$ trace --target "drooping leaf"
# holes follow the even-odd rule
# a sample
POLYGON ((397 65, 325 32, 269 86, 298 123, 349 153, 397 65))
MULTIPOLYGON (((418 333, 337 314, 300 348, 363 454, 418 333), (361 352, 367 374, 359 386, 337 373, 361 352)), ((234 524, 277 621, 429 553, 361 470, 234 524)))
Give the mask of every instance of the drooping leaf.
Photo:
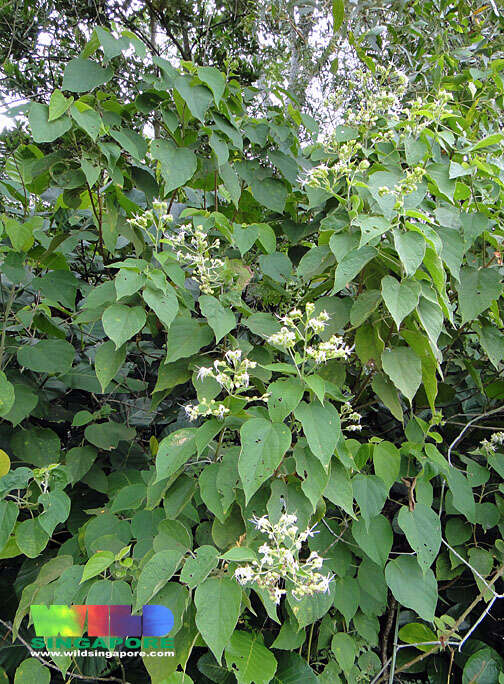
POLYGON ((394 242, 395 248, 398 253, 405 270, 407 276, 414 275, 422 262, 425 252, 426 247, 425 240, 421 234, 413 231, 409 231, 405 233, 399 232, 394 232, 394 242))
POLYGON ((159 290, 148 285, 143 292, 143 296, 144 300, 148 305, 156 314, 159 319, 164 325, 168 329, 178 313, 179 307, 178 301, 173 287, 166 282, 162 292, 159 290))
POLYGON ((388 490, 383 481, 378 476, 357 474, 352 480, 354 495, 356 501, 360 508, 360 512, 368 527, 371 519, 377 516, 381 511, 387 498, 388 490))
POLYGON ((195 432, 196 428, 184 428, 171 433, 160 442, 157 454, 156 465, 157 481, 161 480, 171 475, 179 469, 196 451, 195 432))
POLYGON ((375 445, 373 449, 373 461, 375 473, 384 481, 386 485, 390 488, 397 479, 399 475, 401 460, 399 451, 395 445, 390 442, 384 441, 375 445))
POLYGON ((213 94, 216 106, 218 107, 226 86, 226 76, 215 67, 202 66, 197 68, 197 72, 199 79, 209 87, 213 94))
POLYGON ((340 438, 341 434, 340 418, 338 413, 332 404, 328 403, 323 407, 318 401, 312 401, 311 403, 301 402, 295 410, 294 415, 301 423, 310 448, 313 453, 320 461, 327 471, 332 455, 340 438))
POLYGON ((459 302, 462 319, 462 324, 475 319, 491 305, 492 301, 498 298, 502 291, 502 287, 498 271, 489 268, 478 269, 466 267, 461 270, 460 275, 459 302))
POLYGON ((428 622, 433 621, 438 598, 438 589, 436 580, 432 570, 428 569, 423 573, 415 558, 410 556, 400 556, 388 563, 385 569, 385 575, 387 584, 395 598, 402 606, 414 610, 420 617, 428 622))
POLYGON ((162 589, 175 573, 180 563, 182 555, 178 550, 166 549, 157 552, 149 559, 143 567, 138 578, 136 593, 135 610, 146 604, 154 598, 158 592, 162 589))
POLYGON ((104 311, 102 318, 103 327, 108 337, 114 342, 116 350, 118 350, 135 335, 141 331, 146 322, 146 316, 145 311, 142 307, 138 306, 129 307, 122 304, 113 304, 104 311))
POLYGON ((418 561, 424 573, 431 566, 438 554, 441 543, 441 526, 439 516, 430 508, 421 503, 417 503, 412 511, 404 506, 400 508, 398 519, 398 524, 404 532, 409 544, 417 554, 418 561))
POLYGON ((165 193, 169 193, 182 186, 190 180, 196 171, 197 165, 197 161, 196 156, 192 150, 177 147, 169 141, 163 140, 154 140, 151 144, 151 153, 152 157, 160 162, 161 172, 164 182, 165 193))
POLYGON ((15 393, 14 386, 7 379, 6 375, 0 370, 0 417, 3 418, 10 412, 14 404, 15 400, 15 393))
POLYGON ((276 670, 277 665, 276 660, 272 652, 264 646, 260 633, 240 630, 235 630, 225 650, 225 657, 228 668, 233 670, 239 684, 269 684, 276 670))
POLYGON ((202 313, 206 318, 215 335, 216 343, 220 342, 225 335, 235 328, 236 324, 235 316, 229 308, 225 308, 216 298, 210 295, 201 295, 198 300, 202 313))
POLYGON ((418 282, 414 281, 406 280, 399 282, 391 276, 386 276, 382 279, 381 286, 381 291, 383 299, 394 320, 398 329, 404 319, 417 305, 420 293, 420 287, 418 282))
POLYGON ((413 399, 422 381, 422 372, 421 361, 412 349, 405 347, 396 347, 391 349, 387 349, 383 352, 381 357, 383 369, 395 386, 412 402, 413 399))
POLYGON ((369 558, 382 567, 384 567, 393 544, 393 535, 391 526, 388 520, 383 515, 379 515, 370 519, 367 527, 364 519, 355 520, 352 524, 352 535, 361 549, 366 553, 369 558))
POLYGON ((117 350, 113 341, 109 340, 101 345, 98 349, 95 356, 95 371, 103 392, 105 391, 111 381, 115 377, 125 361, 126 355, 126 349, 125 344, 117 350))
POLYGON ((208 578, 196 588, 194 599, 196 610, 196 624, 203 638, 215 656, 219 663, 224 649, 230 641, 239 617, 242 591, 237 582, 225 576, 208 578))
POLYGON ((241 441, 241 450, 238 463, 238 469, 247 503, 263 482, 273 475, 275 470, 279 466, 284 455, 291 443, 291 432, 284 424, 271 422, 263 418, 253 418, 244 423, 240 431, 241 441))

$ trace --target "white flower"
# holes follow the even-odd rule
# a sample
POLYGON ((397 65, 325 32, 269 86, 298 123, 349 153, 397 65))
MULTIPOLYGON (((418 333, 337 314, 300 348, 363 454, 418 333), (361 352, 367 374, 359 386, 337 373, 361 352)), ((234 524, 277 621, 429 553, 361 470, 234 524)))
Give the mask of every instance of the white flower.
POLYGON ((212 375, 213 371, 212 371, 211 367, 200 367, 197 374, 197 379, 198 381, 202 380, 208 376, 212 375))
POLYGON ((283 595, 286 594, 286 590, 283 590, 275 586, 274 591, 274 595, 273 599, 276 605, 277 604, 278 605, 283 595))
POLYGON ((234 576, 241 585, 245 584, 249 582, 254 578, 255 574, 252 568, 249 565, 237 568, 234 573, 234 576))
POLYGON ((239 349, 237 349, 233 351, 231 350, 227 352, 226 351, 225 357, 228 362, 232 361, 233 362, 235 363, 239 361, 243 352, 239 349))

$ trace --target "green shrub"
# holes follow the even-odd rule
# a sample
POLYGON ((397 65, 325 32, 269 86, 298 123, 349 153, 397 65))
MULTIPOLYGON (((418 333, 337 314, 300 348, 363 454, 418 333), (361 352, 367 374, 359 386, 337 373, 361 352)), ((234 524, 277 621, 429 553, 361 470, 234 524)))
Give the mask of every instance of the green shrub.
MULTIPOLYGON (((454 667, 468 683, 485 670, 496 683, 504 672, 490 618, 471 629, 502 589, 504 493, 499 411, 504 394, 502 317, 502 135, 497 122, 502 113, 502 60, 489 60, 485 70, 464 69, 418 100, 407 100, 407 78, 383 67, 361 72, 361 107, 322 144, 314 120, 296 109, 287 96, 256 119, 255 92, 212 67, 174 66, 160 58, 145 74, 134 102, 121 102, 106 85, 114 79, 113 37, 108 37, 103 66, 93 40, 82 58, 70 61, 49 105, 33 103, 28 116, 34 141, 21 145, 6 162, 3 181, 2 259, 3 326, 0 345, 1 557, 4 561, 3 613, 25 645, 35 635, 28 613, 31 604, 85 604, 164 605, 173 610, 175 657, 124 658, 125 680, 163 682, 374 682, 391 658, 396 672, 427 673, 431 682, 443 682, 454 667), (161 134, 154 140, 144 128, 154 117, 161 134), (491 413, 488 429, 474 433, 491 413)), ((21 683, 50 677, 48 668, 4 641, 0 662, 21 683)), ((63 673, 82 673, 91 680, 121 671, 116 660, 57 657, 51 664, 63 673)))

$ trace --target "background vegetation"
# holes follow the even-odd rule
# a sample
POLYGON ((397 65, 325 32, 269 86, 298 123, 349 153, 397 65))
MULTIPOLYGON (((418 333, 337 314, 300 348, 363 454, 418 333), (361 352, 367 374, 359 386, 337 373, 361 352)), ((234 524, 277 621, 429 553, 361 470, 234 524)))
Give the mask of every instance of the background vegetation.
POLYGON ((4 112, 18 119, 1 137, 0 525, 1 679, 19 684, 81 680, 129 682, 275 684, 425 681, 503 683, 504 507, 502 276, 503 204, 503 17, 495 2, 322 3, 25 3, 14 0, 0 10, 4 112), (166 604, 174 613, 175 658, 30 658, 27 644, 34 633, 28 610, 33 603, 142 604, 166 604))

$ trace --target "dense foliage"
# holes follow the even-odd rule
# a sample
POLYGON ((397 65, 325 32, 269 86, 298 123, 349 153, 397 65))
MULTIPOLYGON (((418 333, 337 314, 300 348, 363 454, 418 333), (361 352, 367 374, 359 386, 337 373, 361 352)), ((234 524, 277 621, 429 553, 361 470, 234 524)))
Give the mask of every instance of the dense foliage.
POLYGON ((504 62, 483 39, 431 63, 412 78, 376 62, 358 45, 361 67, 353 76, 356 100, 343 122, 322 138, 316 122, 288 96, 258 108, 255 89, 241 86, 233 72, 155 57, 135 83, 136 96, 124 100, 113 78, 124 51, 145 54, 137 36, 97 28, 80 56, 69 61, 49 103, 33 102, 28 113, 32 139, 5 157, 1 184, 3 321, 0 342, 0 537, 2 621, 1 666, 17 684, 80 679, 132 682, 345 683, 365 681, 503 682, 502 623, 497 621, 504 589, 504 478, 502 287, 503 144, 502 123, 504 62), (33 634, 29 605, 40 604, 164 604, 174 612, 175 657, 31 659, 26 646, 33 634))

